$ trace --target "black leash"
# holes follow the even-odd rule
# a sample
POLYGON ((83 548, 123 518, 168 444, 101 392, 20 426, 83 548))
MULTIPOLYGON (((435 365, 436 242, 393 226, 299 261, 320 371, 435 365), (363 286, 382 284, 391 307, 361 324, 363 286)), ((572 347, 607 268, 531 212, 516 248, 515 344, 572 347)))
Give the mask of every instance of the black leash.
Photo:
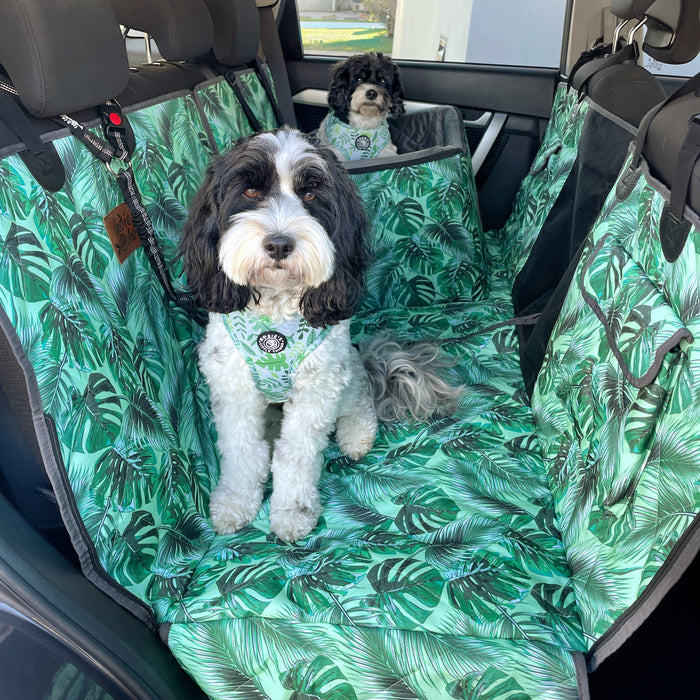
MULTIPOLYGON (((132 132, 122 112, 120 105, 114 100, 109 100, 99 108, 106 142, 96 136, 73 118, 65 114, 57 116, 54 120, 68 128, 74 136, 80 140, 96 158, 104 163, 110 172, 114 176, 127 204, 140 240, 150 265, 169 300, 186 311, 189 317, 200 325, 206 325, 208 313, 197 305, 194 299, 187 293, 176 291, 172 284, 164 258, 156 237, 152 222, 142 202, 140 193, 137 187, 131 163, 131 154, 135 145, 132 132), (115 171, 115 164, 119 165, 115 171)), ((0 91, 17 96, 17 90, 3 79, 0 83, 0 91)), ((11 121, 15 131, 21 127, 20 136, 27 138, 26 130, 20 120, 15 118, 11 121)), ((30 149, 33 155, 38 146, 28 138, 30 149)), ((40 145, 39 138, 34 140, 40 145)))
POLYGON ((200 325, 206 325, 207 313, 198 306, 191 296, 183 292, 176 291, 172 284, 164 258, 156 237, 152 222, 143 203, 135 179, 131 162, 131 153, 134 147, 130 143, 128 124, 118 103, 114 100, 109 100, 99 108, 101 116, 106 142, 98 138, 77 121, 66 115, 60 115, 57 120, 69 128, 72 134, 82 142, 94 156, 103 162, 114 177, 127 204, 149 263, 169 300, 184 309, 191 318, 200 325))

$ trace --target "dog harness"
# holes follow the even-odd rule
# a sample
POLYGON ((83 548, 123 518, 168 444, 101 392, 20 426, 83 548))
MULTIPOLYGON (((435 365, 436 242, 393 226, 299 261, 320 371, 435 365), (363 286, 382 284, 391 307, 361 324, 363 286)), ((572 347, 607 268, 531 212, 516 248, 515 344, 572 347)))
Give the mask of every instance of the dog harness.
POLYGON ((300 315, 287 320, 276 322, 265 316, 256 316, 245 310, 223 315, 224 324, 232 340, 250 368, 256 386, 269 403, 280 403, 286 401, 291 393, 295 375, 301 363, 325 339, 331 328, 314 328, 300 315))
POLYGON ((391 137, 386 119, 375 129, 360 129, 353 127, 337 118, 334 114, 329 112, 321 127, 324 131, 326 140, 348 160, 357 160, 377 157, 383 149, 391 143, 391 137))

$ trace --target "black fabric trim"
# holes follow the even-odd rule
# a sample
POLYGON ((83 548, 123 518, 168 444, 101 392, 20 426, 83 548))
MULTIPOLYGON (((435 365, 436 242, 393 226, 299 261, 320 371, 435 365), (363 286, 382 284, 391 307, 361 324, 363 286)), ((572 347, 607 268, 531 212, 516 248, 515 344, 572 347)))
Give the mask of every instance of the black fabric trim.
POLYGON ((57 434, 53 421, 43 410, 36 376, 14 327, 4 309, 0 308, 0 330, 4 333, 11 350, 24 375, 27 394, 32 413, 33 426, 46 473, 55 494, 61 516, 80 561, 81 569, 85 577, 124 608, 128 610, 151 630, 158 631, 153 613, 149 607, 110 577, 101 566, 96 550, 87 533, 79 513, 60 452, 57 434))
POLYGON ((592 252, 589 259, 584 265, 579 281, 579 288, 585 302, 591 309, 603 326, 611 350, 619 364, 625 378, 631 385, 637 388, 642 388, 649 385, 656 377, 661 367, 665 355, 683 339, 693 342, 693 337, 690 331, 686 328, 679 329, 673 336, 657 348, 653 362, 647 371, 640 377, 633 375, 623 358, 611 329, 607 323, 606 317, 596 300, 584 287, 584 281, 586 274, 610 235, 606 234, 599 242, 592 252))
MULTIPOLYGON (((125 113, 158 103, 178 95, 191 93, 193 87, 202 82, 206 78, 200 67, 162 62, 158 64, 131 69, 128 86, 116 98, 125 113)), ((31 117, 33 126, 44 143, 63 137, 70 132, 66 129, 57 130, 54 119, 31 117)), ((0 156, 12 155, 24 149, 23 144, 19 143, 13 136, 0 132, 0 156)), ((99 115, 94 107, 69 114, 77 121, 86 126, 91 127, 99 123, 99 115)))
MULTIPOLYGON (((661 194, 667 203, 670 203, 670 189, 660 180, 652 175, 650 171, 649 164, 645 158, 641 158, 641 167, 638 168, 639 176, 643 175, 648 185, 661 194)), ((684 220, 689 221, 693 227, 700 230, 700 213, 697 212, 686 203, 683 215, 684 220)))
POLYGON ((587 667, 589 672, 595 671, 601 663, 619 649, 653 612, 664 597, 678 581, 700 551, 700 514, 698 514, 680 538, 648 586, 635 602, 627 609, 595 643, 587 654, 587 667))
POLYGON ((438 146, 413 153, 384 158, 369 159, 358 161, 343 161, 342 164, 350 174, 361 174, 425 163, 445 159, 464 152, 459 148, 451 146, 445 147, 438 146))
POLYGON ((588 678, 588 672, 585 655, 581 652, 571 652, 575 667, 579 696, 579 700, 590 700, 590 694, 588 678))

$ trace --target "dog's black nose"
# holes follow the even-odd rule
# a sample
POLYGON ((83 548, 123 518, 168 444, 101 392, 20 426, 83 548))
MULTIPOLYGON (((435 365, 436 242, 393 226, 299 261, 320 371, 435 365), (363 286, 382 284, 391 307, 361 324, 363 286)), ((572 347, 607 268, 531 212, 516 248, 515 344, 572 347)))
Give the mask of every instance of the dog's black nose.
POLYGON ((373 89, 368 89, 365 94, 367 99, 371 100, 375 100, 377 98, 378 94, 377 90, 373 89))
POLYGON ((266 253, 273 259, 279 261, 288 257, 293 251, 295 247, 294 241, 289 237, 279 234, 275 234, 268 237, 264 242, 263 246, 266 253))

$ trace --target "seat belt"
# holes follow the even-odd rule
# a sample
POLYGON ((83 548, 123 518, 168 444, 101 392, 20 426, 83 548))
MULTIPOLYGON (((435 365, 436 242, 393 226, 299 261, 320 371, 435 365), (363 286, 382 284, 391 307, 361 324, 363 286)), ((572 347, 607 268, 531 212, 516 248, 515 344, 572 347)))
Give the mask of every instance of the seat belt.
POLYGON ((289 81, 276 22, 272 7, 259 7, 261 44, 276 87, 277 101, 275 101, 274 94, 263 66, 258 63, 258 72, 275 110, 280 124, 285 124, 296 127, 297 123, 292 100, 289 81))

